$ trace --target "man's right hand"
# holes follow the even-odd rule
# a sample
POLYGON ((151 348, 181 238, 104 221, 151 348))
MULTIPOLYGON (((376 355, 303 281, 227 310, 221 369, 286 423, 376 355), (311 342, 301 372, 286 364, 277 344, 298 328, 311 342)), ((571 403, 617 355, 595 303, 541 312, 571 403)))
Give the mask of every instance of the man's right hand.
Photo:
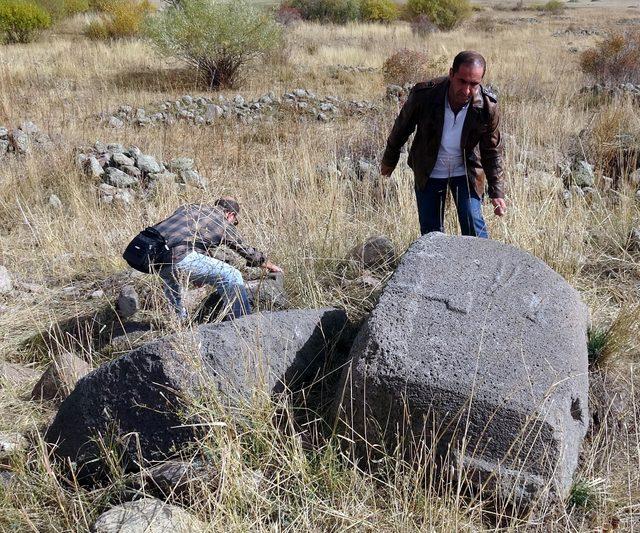
POLYGON ((380 171, 382 175, 383 176, 387 177, 391 176, 392 173, 394 169, 394 167, 389 166, 383 163, 381 163, 380 171))
POLYGON ((261 267, 273 273, 281 273, 283 272, 282 268, 268 261, 261 265, 261 267))

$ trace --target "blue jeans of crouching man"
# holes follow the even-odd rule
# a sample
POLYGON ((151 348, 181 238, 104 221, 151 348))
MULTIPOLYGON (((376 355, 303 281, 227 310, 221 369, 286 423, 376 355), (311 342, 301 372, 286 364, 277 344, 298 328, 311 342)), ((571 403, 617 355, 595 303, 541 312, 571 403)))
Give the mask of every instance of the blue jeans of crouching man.
POLYGON ((163 283, 164 293, 177 314, 182 319, 187 318, 187 313, 182 303, 182 285, 191 282, 198 285, 208 284, 214 286, 221 297, 232 318, 237 318, 251 313, 251 309, 243 279, 241 273, 234 267, 220 260, 195 252, 191 252, 180 261, 171 267, 161 269, 159 273, 163 283))
POLYGON ((482 201, 466 176, 458 176, 445 179, 431 178, 427 180, 426 187, 422 190, 416 189, 416 195, 421 235, 435 231, 444 232, 444 218, 447 189, 451 190, 456 207, 462 235, 473 236, 483 238, 488 238, 487 228, 482 213, 482 201))

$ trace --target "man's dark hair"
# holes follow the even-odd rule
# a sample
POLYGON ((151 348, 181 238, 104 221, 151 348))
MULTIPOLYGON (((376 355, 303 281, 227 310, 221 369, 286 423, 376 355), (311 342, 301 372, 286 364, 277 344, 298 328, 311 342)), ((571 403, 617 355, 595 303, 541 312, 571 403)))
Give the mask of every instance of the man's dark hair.
POLYGON ((454 58, 452 67, 453 73, 456 73, 461 65, 472 65, 482 67, 483 71, 483 77, 486 70, 486 61, 484 57, 478 52, 473 50, 467 50, 459 53, 454 58))
POLYGON ((238 201, 231 197, 223 197, 215 201, 215 205, 220 207, 226 212, 230 212, 238 215, 240 211, 240 207, 238 201))

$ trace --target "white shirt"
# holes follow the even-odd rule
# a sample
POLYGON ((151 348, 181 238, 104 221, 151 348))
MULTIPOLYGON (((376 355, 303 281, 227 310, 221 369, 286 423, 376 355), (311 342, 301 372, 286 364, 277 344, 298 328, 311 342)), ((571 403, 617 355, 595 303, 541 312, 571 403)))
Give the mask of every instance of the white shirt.
POLYGON ((466 175, 466 171, 461 146, 461 135, 467 112, 469 102, 456 114, 451 110, 447 97, 445 100, 445 106, 444 121, 441 141, 436 162, 430 176, 432 178, 446 179, 450 177, 466 175))

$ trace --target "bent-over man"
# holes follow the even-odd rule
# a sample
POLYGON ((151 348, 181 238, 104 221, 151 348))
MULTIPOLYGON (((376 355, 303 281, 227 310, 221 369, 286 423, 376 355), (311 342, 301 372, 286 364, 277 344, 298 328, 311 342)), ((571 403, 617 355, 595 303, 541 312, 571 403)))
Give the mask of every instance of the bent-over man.
POLYGON ((239 270, 225 262, 209 255, 220 245, 225 245, 245 259, 248 266, 261 267, 271 272, 282 272, 281 268, 268 261, 265 255, 244 243, 240 234, 236 228, 240 209, 239 203, 231 197, 224 197, 216 201, 214 205, 192 204, 181 206, 171 216, 152 227, 163 236, 170 251, 170 263, 160 267, 159 274, 163 281, 165 295, 179 317, 184 320, 188 315, 182 303, 181 281, 192 282, 198 285, 210 284, 214 286, 229 310, 231 318, 237 318, 251 312, 250 304, 242 275, 239 270))
POLYGON ((494 94, 481 85, 486 69, 486 60, 476 51, 463 51, 456 56, 448 76, 416 84, 411 91, 396 120, 389 136, 381 164, 382 176, 390 176, 398 162, 401 149, 415 129, 416 134, 409 153, 408 163, 414 172, 416 196, 421 234, 436 231, 444 232, 444 214, 447 189, 451 190, 456 207, 462 234, 486 238, 488 234, 482 211, 482 199, 487 185, 495 215, 502 216, 505 212, 503 167, 498 105, 494 94))

